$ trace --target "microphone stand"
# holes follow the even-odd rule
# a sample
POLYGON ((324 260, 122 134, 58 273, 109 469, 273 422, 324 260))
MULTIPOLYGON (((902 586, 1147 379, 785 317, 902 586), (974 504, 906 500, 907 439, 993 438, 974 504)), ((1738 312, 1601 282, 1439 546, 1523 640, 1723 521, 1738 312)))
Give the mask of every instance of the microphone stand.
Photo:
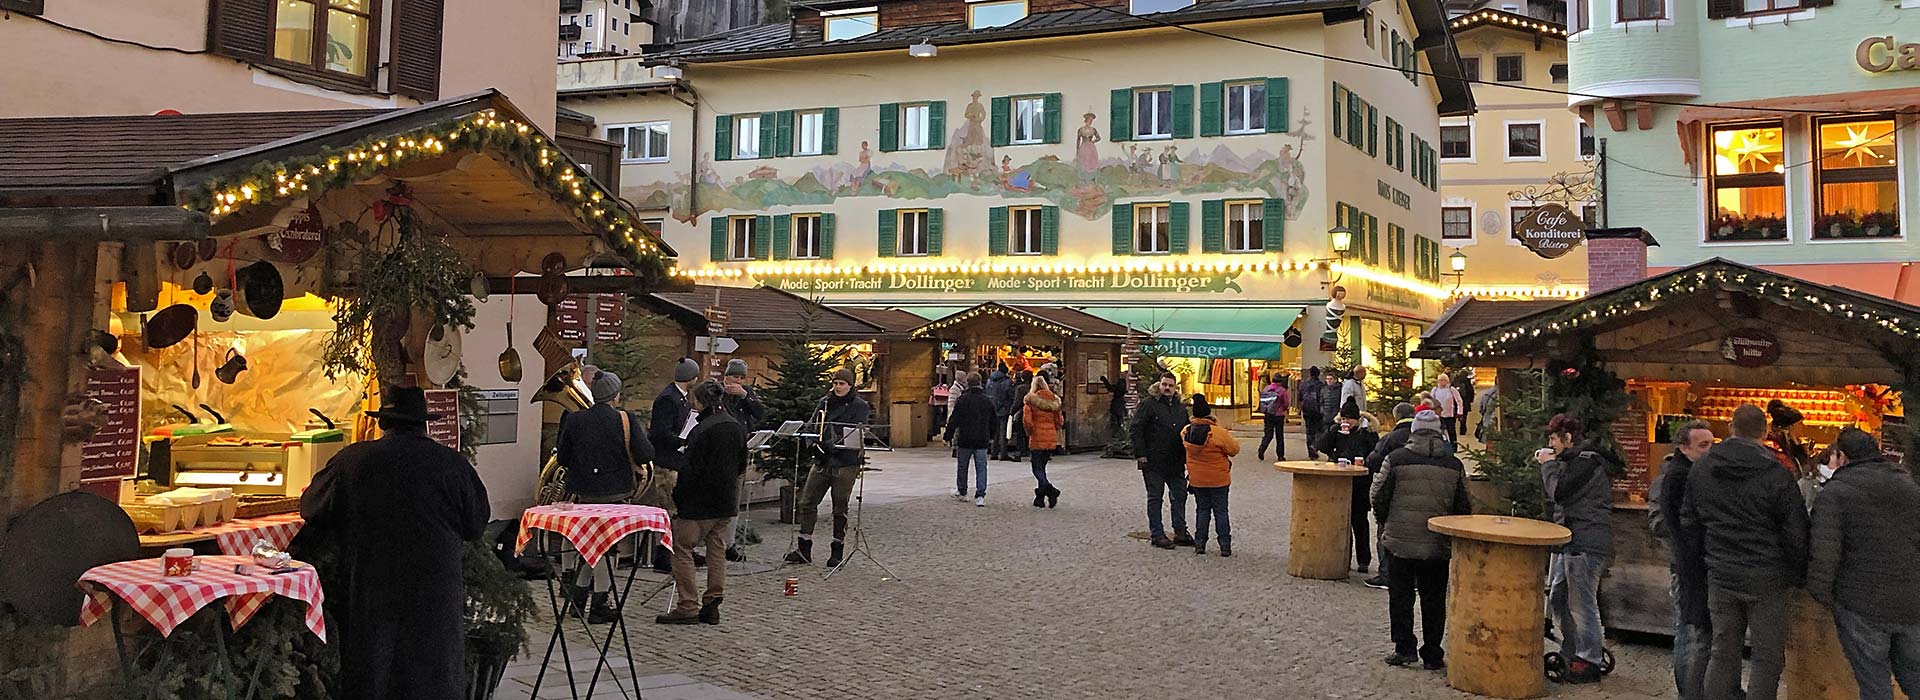
MULTIPOLYGON (((863 523, 864 485, 867 472, 881 470, 864 466, 867 462, 863 455, 861 464, 856 475, 855 508, 852 530, 847 543, 849 551, 845 552, 841 563, 826 574, 822 579, 829 579, 842 570, 858 555, 863 557, 888 575, 882 580, 905 581, 874 556, 867 540, 863 523)), ((832 424, 836 427, 851 428, 860 432, 864 449, 889 452, 893 449, 864 425, 832 424), (875 442, 878 447, 864 448, 867 441, 875 442)))

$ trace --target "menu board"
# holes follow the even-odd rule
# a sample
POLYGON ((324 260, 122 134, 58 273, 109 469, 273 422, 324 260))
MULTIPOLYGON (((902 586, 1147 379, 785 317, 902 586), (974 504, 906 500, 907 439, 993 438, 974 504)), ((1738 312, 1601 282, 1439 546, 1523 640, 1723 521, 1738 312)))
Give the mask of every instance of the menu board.
POLYGON ((1650 486, 1649 469, 1650 448, 1647 424, 1648 411, 1645 405, 1636 401, 1631 403, 1611 425, 1611 433, 1621 449, 1621 456, 1625 463, 1625 475, 1612 482, 1613 497, 1616 502, 1644 503, 1650 486))
POLYGON ((427 424, 427 433, 430 438, 452 449, 458 450, 460 446, 459 415, 459 394, 457 389, 425 390, 425 395, 428 413, 442 416, 427 424))
POLYGON ((93 369, 88 376, 83 395, 104 404, 93 406, 104 418, 101 428, 81 446, 81 481, 116 479, 135 475, 137 465, 140 418, 140 371, 138 367, 93 369))

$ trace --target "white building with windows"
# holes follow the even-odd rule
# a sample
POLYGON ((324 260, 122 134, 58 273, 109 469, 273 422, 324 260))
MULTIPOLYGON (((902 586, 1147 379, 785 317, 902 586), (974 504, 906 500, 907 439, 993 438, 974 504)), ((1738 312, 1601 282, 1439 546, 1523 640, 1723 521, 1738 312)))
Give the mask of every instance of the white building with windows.
POLYGON ((633 55, 641 53, 644 47, 653 41, 654 27, 650 18, 652 3, 647 0, 560 0, 557 57, 561 61, 577 60, 583 57, 633 55))

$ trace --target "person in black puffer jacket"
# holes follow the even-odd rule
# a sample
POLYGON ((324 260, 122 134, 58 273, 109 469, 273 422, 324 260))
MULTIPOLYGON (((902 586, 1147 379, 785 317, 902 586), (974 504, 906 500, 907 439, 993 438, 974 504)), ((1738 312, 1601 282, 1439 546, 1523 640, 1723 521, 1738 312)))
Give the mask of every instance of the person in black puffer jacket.
POLYGON ((686 460, 673 493, 679 514, 671 523, 676 545, 672 559, 672 575, 676 591, 673 610, 655 618, 658 624, 720 624, 719 607, 724 598, 727 561, 725 557, 707 557, 707 587, 703 594, 698 588, 692 549, 702 543, 710 554, 723 550, 739 506, 737 501, 740 478, 747 466, 746 427, 722 405, 727 395, 719 382, 703 381, 688 394, 697 422, 686 439, 686 460))
POLYGON ((1566 683, 1598 682, 1605 653, 1598 598, 1599 585, 1612 554, 1611 470, 1621 463, 1618 457, 1594 443, 1582 441, 1584 426, 1577 417, 1561 413, 1550 420, 1547 429, 1548 447, 1537 452, 1546 496, 1545 507, 1552 521, 1570 529, 1573 538, 1557 552, 1551 572, 1549 602, 1561 630, 1561 653, 1568 663, 1566 683))
POLYGON ((988 396, 978 373, 966 373, 960 381, 966 388, 953 400, 943 442, 954 448, 957 459, 956 486, 950 495, 957 500, 964 500, 968 493, 968 465, 972 461, 977 476, 974 492, 978 503, 983 505, 987 485, 988 453, 993 444, 992 435, 996 428, 994 403, 988 396))
POLYGON ((1811 596, 1833 610, 1843 649, 1856 675, 1861 700, 1892 700, 1890 676, 1898 679, 1908 697, 1920 696, 1920 665, 1913 661, 1920 652, 1920 567, 1916 567, 1916 552, 1920 550, 1920 524, 1913 516, 1920 511, 1920 487, 1906 468, 1883 459, 1878 441, 1864 431, 1848 427, 1833 442, 1844 463, 1819 493, 1812 512, 1811 559, 1806 585, 1811 596))
MULTIPOLYGON (((1378 441, 1365 460, 1365 465, 1371 474, 1369 480, 1379 474, 1388 455, 1406 446, 1412 438, 1415 408, 1412 404, 1401 402, 1394 406, 1391 413, 1396 422, 1393 428, 1378 441)), ((1391 561, 1385 556, 1384 533, 1384 523, 1379 523, 1380 529, 1374 544, 1379 555, 1379 567, 1376 575, 1362 582, 1365 586, 1383 590, 1388 589, 1391 561)))
POLYGON ((1713 447, 1692 469, 1682 511, 1682 523, 1703 528, 1709 587, 1709 610, 1715 625, 1704 693, 1708 698, 1728 698, 1739 688, 1743 649, 1752 647, 1747 697, 1751 700, 1774 700, 1784 665, 1790 598, 1782 591, 1803 585, 1808 554, 1808 514, 1794 477, 1762 442, 1769 420, 1760 408, 1745 404, 1734 411, 1732 423, 1733 436, 1713 447))
POLYGON ((1373 485, 1372 506, 1383 535, 1382 568, 1389 572, 1390 624, 1394 653, 1386 659, 1390 665, 1405 666, 1419 659, 1429 671, 1444 668, 1443 638, 1445 626, 1450 539, 1428 528, 1429 518, 1471 513, 1463 464, 1453 455, 1439 416, 1430 410, 1416 413, 1410 438, 1405 446, 1387 455, 1373 485), (1417 594, 1420 603, 1422 639, 1414 637, 1413 606, 1417 594))
MULTIPOLYGON (((1378 436, 1365 422, 1356 402, 1348 401, 1341 409, 1337 420, 1320 439, 1318 448, 1331 461, 1345 461, 1356 466, 1362 466, 1379 441, 1378 436)), ((1350 513, 1350 527, 1354 540, 1355 571, 1367 573, 1371 565, 1374 542, 1369 535, 1370 485, 1366 480, 1355 478, 1350 513)))
POLYGON ((1676 449, 1662 464, 1660 478, 1649 492, 1650 517, 1658 517, 1653 524, 1656 536, 1667 541, 1670 554, 1670 594, 1677 613, 1672 657, 1678 700, 1702 700, 1704 696, 1704 679, 1711 641, 1712 627, 1708 608, 1707 571, 1704 549, 1704 532, 1696 525, 1683 524, 1681 515, 1691 472, 1696 461, 1705 457, 1714 443, 1714 436, 1707 422, 1695 420, 1676 427, 1671 437, 1676 449))
POLYGON ((1149 391, 1149 396, 1140 401, 1129 424, 1129 437, 1146 489, 1149 532, 1153 546, 1165 549, 1194 544, 1187 527, 1186 509, 1187 493, 1186 452, 1180 433, 1190 423, 1179 399, 1177 379, 1172 373, 1163 373, 1149 391), (1171 502, 1171 515, 1174 538, 1166 538, 1160 509, 1164 493, 1171 502))

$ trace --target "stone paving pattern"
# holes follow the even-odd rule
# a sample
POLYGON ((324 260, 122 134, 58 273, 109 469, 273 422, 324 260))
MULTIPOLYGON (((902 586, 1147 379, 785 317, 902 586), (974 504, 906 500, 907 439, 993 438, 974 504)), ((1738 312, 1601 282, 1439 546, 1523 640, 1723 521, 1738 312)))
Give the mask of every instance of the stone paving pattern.
MULTIPOLYGON (((1142 483, 1132 462, 1082 455, 1056 459, 1050 473, 1064 495, 1057 510, 1034 509, 1028 463, 992 462, 987 508, 952 501, 953 464, 939 447, 876 455, 865 522, 876 556, 906 580, 891 581, 864 559, 827 581, 823 565, 767 569, 787 548, 794 527, 773 523, 778 511, 757 509, 753 519, 766 542, 749 550, 749 574, 731 578, 721 626, 654 626, 671 593, 626 613, 634 636, 634 657, 649 699, 726 700, 745 697, 819 699, 982 698, 1467 698, 1446 686, 1443 673, 1388 667, 1387 592, 1362 587, 1357 575, 1344 582, 1305 581, 1285 575, 1290 480, 1251 454, 1257 441, 1243 437, 1232 492, 1235 557, 1197 556, 1188 548, 1161 551, 1127 535, 1145 529, 1142 483), (783 597, 781 581, 788 575, 800 578, 800 596, 783 597)), ((1575 699, 1672 697, 1670 666, 1662 647, 1614 641, 1620 668, 1598 686, 1550 686, 1549 697, 1575 699)), ((523 659, 510 671, 503 697, 524 697, 536 660, 523 659)), ((824 504, 817 560, 825 560, 827 524, 824 504)), ((648 593, 664 579, 647 572, 638 586, 648 593)), ((1304 453, 1298 434, 1287 448, 1296 458, 1304 453)), ((605 686, 594 697, 622 696, 605 686)))

